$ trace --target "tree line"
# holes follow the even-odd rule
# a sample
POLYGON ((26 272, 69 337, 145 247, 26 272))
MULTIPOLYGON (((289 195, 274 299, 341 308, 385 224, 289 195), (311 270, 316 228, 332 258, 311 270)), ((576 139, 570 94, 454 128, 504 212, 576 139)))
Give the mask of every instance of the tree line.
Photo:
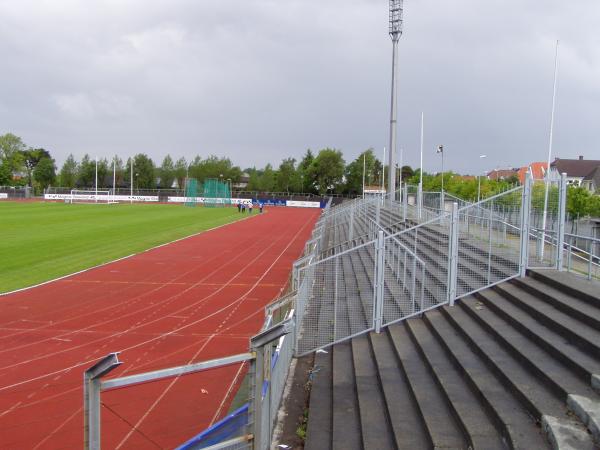
MULTIPOLYGON (((326 148, 314 153, 308 148, 300 160, 290 157, 283 159, 276 168, 270 163, 262 168, 250 167, 242 169, 227 158, 212 155, 205 158, 196 156, 189 161, 182 157, 176 160, 167 154, 158 166, 147 154, 141 153, 126 159, 116 156, 110 159, 102 158, 97 161, 98 188, 113 188, 113 166, 115 170, 115 186, 128 189, 131 184, 131 167, 133 161, 133 188, 141 189, 184 187, 186 177, 195 178, 201 183, 208 178, 218 178, 238 186, 245 174, 249 175, 245 191, 327 194, 333 193, 353 196, 362 194, 363 178, 367 186, 381 186, 383 180, 390 176, 389 168, 377 158, 373 149, 367 149, 347 164, 341 150, 326 148)), ((86 153, 79 161, 69 154, 59 171, 49 151, 42 148, 30 148, 19 137, 9 133, 0 137, 0 185, 29 185, 41 190, 50 186, 58 186, 68 188, 90 188, 94 186, 96 173, 96 160, 86 153)), ((483 199, 514 187, 519 181, 516 177, 504 180, 491 180, 486 178, 466 177, 450 172, 434 174, 423 172, 423 191, 440 191, 443 179, 445 191, 469 201, 476 201, 478 196, 483 199)), ((593 195, 583 188, 569 187, 567 211, 574 216, 600 216, 600 196, 593 195)), ((419 184, 420 172, 406 165, 394 171, 398 181, 414 185, 419 184)), ((539 199, 540 186, 534 188, 534 198, 539 199)))

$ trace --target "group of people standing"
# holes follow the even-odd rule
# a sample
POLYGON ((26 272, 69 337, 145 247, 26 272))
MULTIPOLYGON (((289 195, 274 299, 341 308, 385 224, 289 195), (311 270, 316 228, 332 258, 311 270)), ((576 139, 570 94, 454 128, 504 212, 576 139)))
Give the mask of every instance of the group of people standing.
MULTIPOLYGON (((238 212, 245 213, 247 208, 250 214, 252 214, 253 206, 254 206, 252 202, 248 203, 250 204, 246 204, 241 202, 237 203, 238 212)), ((263 203, 259 202, 258 204, 259 212, 262 213, 263 211, 263 203)))

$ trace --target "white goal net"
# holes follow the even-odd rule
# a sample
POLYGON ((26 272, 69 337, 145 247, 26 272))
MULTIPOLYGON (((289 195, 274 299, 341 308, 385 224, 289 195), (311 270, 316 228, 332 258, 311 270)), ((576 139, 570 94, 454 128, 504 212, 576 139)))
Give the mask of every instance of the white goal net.
POLYGON ((106 204, 115 203, 114 198, 110 190, 84 190, 72 189, 69 197, 66 201, 72 203, 95 203, 106 204))

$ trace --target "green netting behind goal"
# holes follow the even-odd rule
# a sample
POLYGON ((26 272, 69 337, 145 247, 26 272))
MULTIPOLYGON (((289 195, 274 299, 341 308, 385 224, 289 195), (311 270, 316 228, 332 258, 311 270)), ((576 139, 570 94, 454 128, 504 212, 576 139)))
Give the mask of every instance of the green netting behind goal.
POLYGON ((203 188, 204 205, 207 207, 223 207, 231 204, 231 195, 229 183, 212 178, 213 179, 205 179, 203 188))
POLYGON ((196 206, 197 202, 198 192, 198 184, 196 178, 189 178, 186 183, 185 196, 185 206, 196 206))

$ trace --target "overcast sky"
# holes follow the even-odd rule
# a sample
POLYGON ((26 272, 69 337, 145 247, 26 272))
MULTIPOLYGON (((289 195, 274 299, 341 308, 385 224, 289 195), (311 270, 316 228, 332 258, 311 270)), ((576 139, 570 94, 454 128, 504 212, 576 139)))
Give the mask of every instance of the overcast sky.
MULTIPOLYGON (((349 161, 371 146, 380 154, 388 139, 391 66, 391 43, 388 34, 388 2, 384 0, 205 0, 134 1, 0 0, 0 134, 11 132, 21 136, 27 145, 49 149, 60 165, 70 152, 79 160, 84 153, 101 156, 148 153, 158 164, 166 154, 191 158, 194 154, 227 156, 242 167, 278 163, 286 156, 300 157, 307 148, 339 147, 349 161)), ((404 33, 399 44, 399 143, 409 164, 418 165, 420 113, 425 112, 425 171, 439 171, 440 161, 434 146, 444 143, 447 169, 474 174, 498 166, 517 166, 547 158, 555 43, 559 39, 559 76, 553 156, 600 158, 599 128, 600 118, 600 0, 454 0, 406 0, 404 6, 404 33)))

